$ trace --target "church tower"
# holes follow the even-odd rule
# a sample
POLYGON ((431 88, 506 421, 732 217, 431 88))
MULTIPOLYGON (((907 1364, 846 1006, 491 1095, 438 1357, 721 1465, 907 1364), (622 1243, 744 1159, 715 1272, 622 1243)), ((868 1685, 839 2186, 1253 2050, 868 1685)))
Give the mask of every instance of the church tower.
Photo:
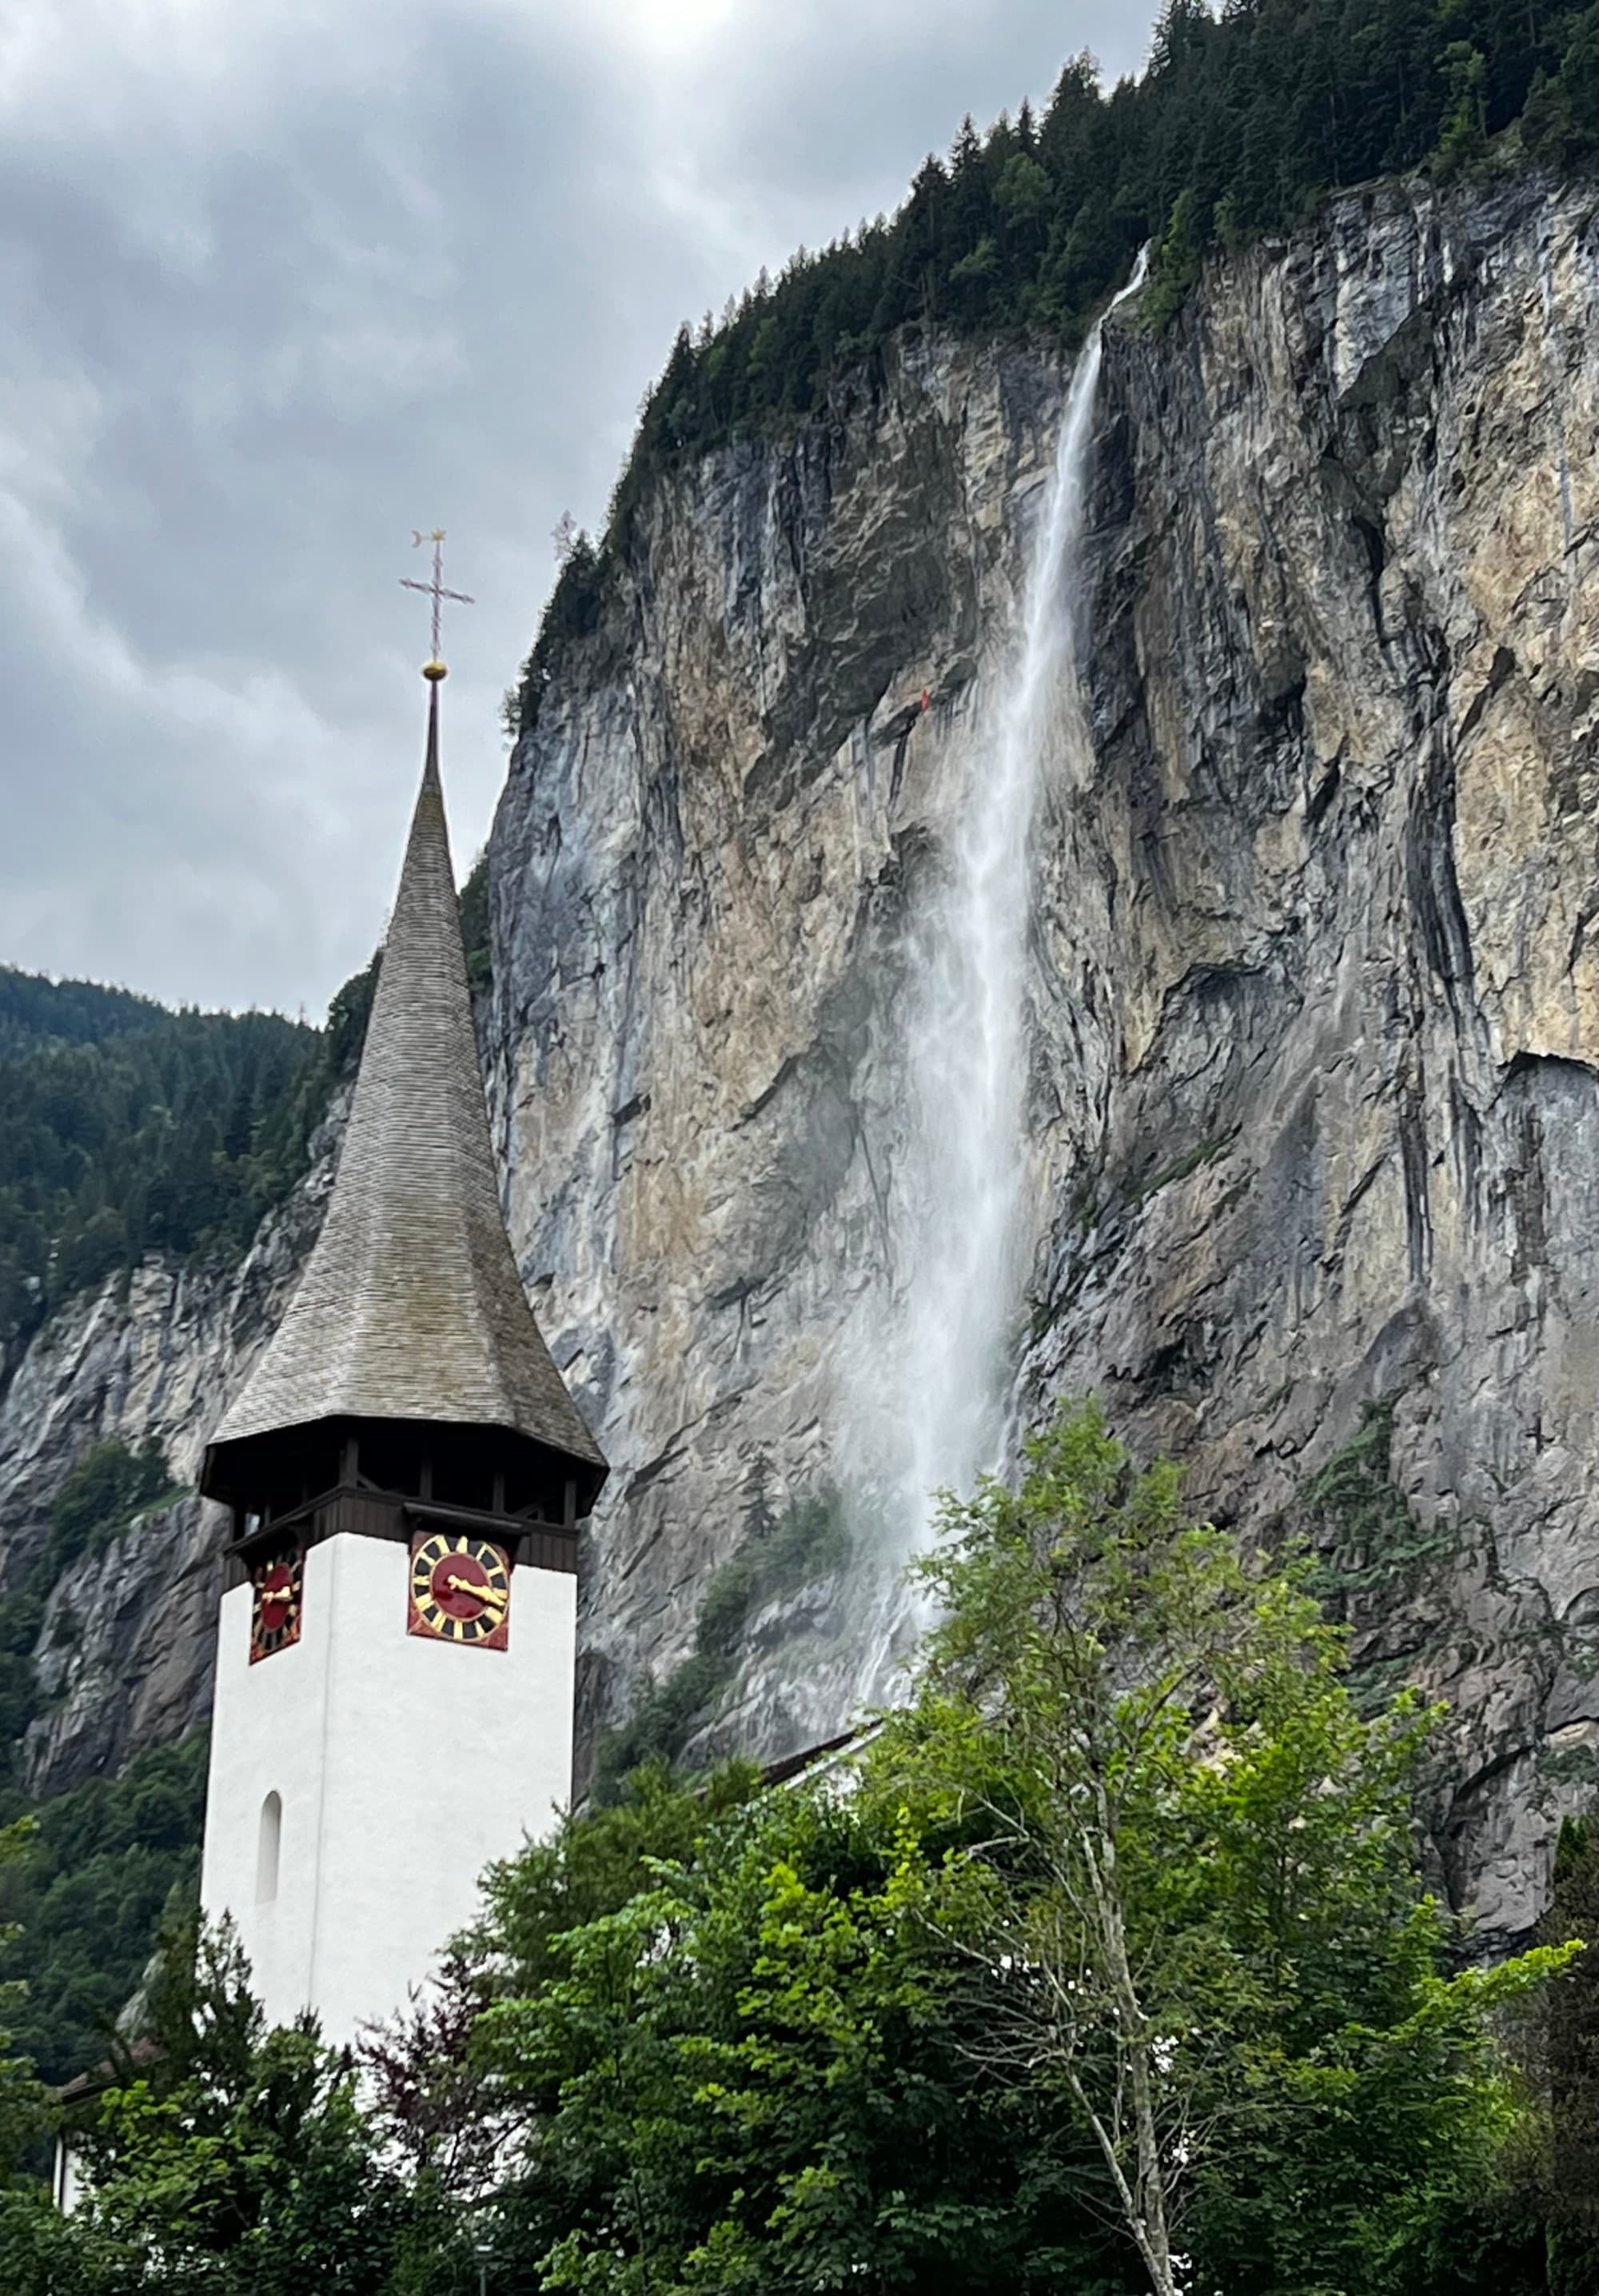
POLYGON ((578 1526, 597 1498, 607 1467, 550 1357, 523 1291, 502 1215, 475 1038, 439 771, 439 661, 431 661, 425 764, 335 1184, 319 1239, 281 1324, 208 1447, 201 1488, 234 1513, 220 1618, 201 1893, 207 1915, 234 1916, 269 2016, 281 2022, 309 2005, 332 2043, 398 2007, 473 1909, 481 1869, 545 1829, 570 1790, 578 1526))

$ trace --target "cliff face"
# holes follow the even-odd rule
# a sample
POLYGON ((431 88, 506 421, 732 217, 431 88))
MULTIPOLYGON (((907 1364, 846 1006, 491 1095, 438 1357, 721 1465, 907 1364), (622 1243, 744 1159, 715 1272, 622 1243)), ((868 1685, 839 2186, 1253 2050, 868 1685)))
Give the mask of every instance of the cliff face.
MULTIPOLYGON (((1414 185, 1341 199, 1313 231, 1218 267, 1160 336, 1120 313, 1107 331, 1078 570, 1081 706, 1062 680, 1039 762, 1031 873, 996 895, 1026 910, 1023 1243, 1006 1359, 1017 1420, 1093 1388, 1132 1440, 1187 1459, 1195 1505, 1263 1535, 1286 1519, 1321 1543, 1374 1681, 1414 1674, 1455 1706, 1450 1759, 1431 1815, 1440 1873, 1492 1941, 1521 1932, 1537 1910, 1554 1818, 1599 1770, 1599 870, 1591 824, 1599 798, 1599 236, 1593 193, 1523 186, 1439 199, 1414 185)), ((893 1643, 884 1583, 906 1532, 883 1502, 883 1462, 919 1372, 894 1312, 914 1291, 930 1099, 911 1039, 930 916, 992 789, 994 724, 1015 671, 1027 556, 1055 452, 1066 378, 1034 352, 915 345, 788 441, 741 441, 652 492, 594 635, 573 644, 514 756, 491 844, 495 976, 485 1041, 514 1242, 545 1332, 614 1465, 585 1556, 580 1729, 587 1742, 687 1654, 718 1566, 753 1554, 793 1502, 848 1523, 857 1559, 750 1599, 702 1742, 783 1747, 837 1726, 893 1643)), ((182 1473, 270 1321, 316 1217, 316 1186, 267 1229, 239 1276, 184 1281, 153 1270, 40 1335, 0 1417, 0 1543, 22 1554, 80 1438, 161 1431, 182 1473)), ((209 1531, 192 1502, 94 1567, 29 1760, 56 1784, 204 1708, 209 1531)))
POLYGON ((1061 958, 1095 981, 1096 1053, 1086 1064, 1046 1029, 1054 1112, 1039 1118, 1056 1189, 1076 1173, 1082 1218, 1052 1226, 1045 1295, 1050 1328, 1028 1362, 1032 1395, 1097 1385, 1126 1420, 1190 1459, 1200 1500, 1254 1527, 1292 1506, 1374 1404, 1392 1406, 1385 1529, 1357 1511, 1308 1510, 1346 1583, 1366 1664, 1417 1677, 1449 1701, 1456 1718, 1434 1835, 1451 1889, 1494 1937, 1521 1931, 1538 1910, 1554 1816, 1595 1776, 1599 1607, 1599 1028, 1594 802, 1599 792, 1599 246, 1592 193, 1550 201, 1526 191, 1456 209, 1392 193, 1341 203, 1316 237, 1234 271, 1154 356, 1128 341, 1114 360, 1095 623, 1093 784, 1062 806, 1047 906, 1061 958), (1103 890, 1095 915, 1073 894, 1083 878, 1103 890))
MULTIPOLYGON (((1455 1705, 1455 1738, 1434 1819, 1441 1871, 1494 1939, 1524 1929, 1543 1888, 1552 1816, 1592 1773, 1598 1743, 1599 969, 1593 810, 1599 790, 1599 584, 1595 572, 1599 268, 1593 194, 1525 186, 1451 199, 1398 187, 1340 201, 1316 231, 1218 268, 1165 334, 1112 323, 1097 406, 1080 652, 1088 734, 1063 707, 1041 773, 1029 963, 1028 1191, 1033 1275, 1015 1307, 1019 1396, 1029 1414, 1060 1393, 1098 1389, 1132 1439, 1183 1456, 1199 1505, 1261 1532, 1286 1513, 1321 1539, 1374 1670, 1415 1673, 1455 1705)), ((617 1468, 585 1579, 585 1722, 589 1731, 685 1652, 709 1574, 775 1500, 853 1482, 873 1381, 905 1377, 862 1345, 864 1301, 901 1292, 915 1111, 906 1053, 908 964, 944 852, 982 806, 996 698, 1013 670, 1024 542, 1061 417, 1062 376, 1033 357, 919 348, 787 444, 739 444, 657 492, 601 630, 571 653, 515 756, 494 835, 496 1099, 524 1271, 617 1468)), ((832 1725, 862 1673, 837 1655, 857 1599, 847 1588, 758 1617, 725 1724, 767 1744, 832 1725)))
POLYGON ((1316 238, 1242 266, 1152 359, 1129 342, 1115 359, 1095 622, 1094 787, 1064 808, 1050 907, 1058 938, 1099 983, 1101 1087, 1084 1086, 1078 1061, 1053 1062, 1052 1170, 1086 1169, 1081 1223, 1051 1235, 1047 1332, 1028 1365, 1034 1395, 1094 1383, 1137 1426, 1190 1458, 1201 1500, 1254 1526, 1292 1505, 1374 1403, 1392 1404, 1389 1472, 1409 1520, 1330 1521, 1367 1663, 1420 1675, 1457 1718, 1436 1836, 1449 1883, 1493 1935, 1523 1929, 1542 1890, 1552 1814, 1594 1775, 1599 1538, 1594 1374, 1599 1302, 1594 808, 1599 749, 1597 249, 1592 198, 1518 195, 1439 211, 1397 193, 1341 203, 1316 238), (1088 930, 1070 889, 1081 875, 1105 888, 1105 914, 1088 930))
MULTIPOLYGON (((6 1587, 20 1584, 44 1544, 56 1493, 73 1464, 99 1442, 160 1440, 176 1481, 193 1486, 206 1440, 280 1315, 317 1227, 331 1181, 343 1096, 314 1144, 313 1168, 288 1201, 265 1221, 242 1265, 188 1271, 152 1258, 125 1284, 116 1278, 67 1307, 35 1336, 0 1399, 0 1559, 6 1587)), ((20 1779, 31 1792, 53 1794, 99 1772, 113 1771, 143 1746, 171 1741, 208 1718, 226 1512, 192 1495, 147 1513, 101 1552, 70 1564, 48 1597, 35 1661, 45 1705, 24 1739, 20 1779)))
MULTIPOLYGON (((854 1343, 860 1310, 895 1279, 894 1162, 905 1147, 903 1029, 910 927, 969 766, 964 731, 984 660, 1005 652, 1013 621, 1019 514, 1052 459, 1062 378, 1027 359, 939 350, 908 354, 878 395, 844 394, 835 415, 783 447, 742 443, 656 495, 604 627, 545 696, 536 731, 517 748, 489 849, 496 951, 492 1088, 511 1184, 513 1238, 554 1351, 594 1417, 614 1469, 585 1574, 580 1735, 626 1709, 641 1668, 667 1671, 687 1650, 708 1579, 766 1515, 849 1480, 862 1397, 890 1372, 854 1343)), ((812 1596, 783 1658, 747 1646, 725 1734, 773 1746, 837 1727, 856 1679, 837 1603, 812 1596)))

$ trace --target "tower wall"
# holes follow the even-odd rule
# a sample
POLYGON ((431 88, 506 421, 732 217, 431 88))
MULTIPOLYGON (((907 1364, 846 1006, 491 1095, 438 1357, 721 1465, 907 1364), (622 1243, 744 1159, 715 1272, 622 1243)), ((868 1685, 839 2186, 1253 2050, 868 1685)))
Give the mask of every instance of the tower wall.
POLYGON ((508 1649, 464 1648, 407 1634, 407 1550, 404 1543, 340 1534, 313 1546, 306 1557, 301 1640, 250 1665, 250 1587, 230 1589, 221 1609, 201 1897, 208 1915, 233 1915, 269 2017, 282 2022, 309 2005, 331 2043, 349 2041, 364 2020, 390 2014, 435 1963, 448 1936, 473 1915, 481 1869, 545 1832, 570 1793, 577 1579, 570 1573, 519 1567, 512 1574, 508 1649), (281 1797, 275 1895, 258 1901, 263 1808, 271 1793, 281 1797))

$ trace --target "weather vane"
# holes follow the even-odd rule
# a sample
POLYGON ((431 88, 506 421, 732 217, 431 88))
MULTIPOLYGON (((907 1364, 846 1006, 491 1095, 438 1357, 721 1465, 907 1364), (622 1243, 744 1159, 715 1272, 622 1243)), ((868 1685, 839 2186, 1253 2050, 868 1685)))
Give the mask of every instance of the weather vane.
POLYGON ((442 546, 445 537, 445 529, 433 529, 428 534, 414 529, 414 546, 432 545, 432 574, 430 581, 421 581, 409 578, 400 578, 401 586, 429 594, 431 600, 431 658, 422 669, 424 676, 436 680, 447 675, 441 654, 441 611, 444 599, 463 603, 476 603, 471 595, 445 588, 442 578, 442 546))

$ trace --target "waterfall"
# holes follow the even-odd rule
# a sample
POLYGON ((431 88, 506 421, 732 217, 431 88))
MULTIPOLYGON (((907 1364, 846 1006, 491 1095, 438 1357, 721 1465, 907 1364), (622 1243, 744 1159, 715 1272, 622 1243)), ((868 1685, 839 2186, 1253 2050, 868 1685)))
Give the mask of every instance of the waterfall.
MULTIPOLYGON (((1094 330, 1072 373, 1054 467, 1034 523, 1022 588, 1017 645, 967 760, 964 788, 947 823, 942 868, 931 900, 910 928, 906 1054, 910 1112, 893 1224, 901 1283, 867 1311, 871 1330, 859 1375, 870 1397, 865 1446, 873 1512, 882 1519, 872 1543, 891 1568, 928 1541, 938 1490, 970 1491, 980 1474, 1002 1469, 1007 1447, 1007 1390, 1032 1238, 1026 1213, 1027 947, 1031 904, 1030 832, 1044 767, 1063 713, 1079 594, 1078 566, 1103 335, 1094 330)), ((862 1695, 881 1694, 910 1612, 904 1596, 889 1594, 859 1677, 862 1695)), ((1143 283, 1144 257, 1117 303, 1143 283)))

